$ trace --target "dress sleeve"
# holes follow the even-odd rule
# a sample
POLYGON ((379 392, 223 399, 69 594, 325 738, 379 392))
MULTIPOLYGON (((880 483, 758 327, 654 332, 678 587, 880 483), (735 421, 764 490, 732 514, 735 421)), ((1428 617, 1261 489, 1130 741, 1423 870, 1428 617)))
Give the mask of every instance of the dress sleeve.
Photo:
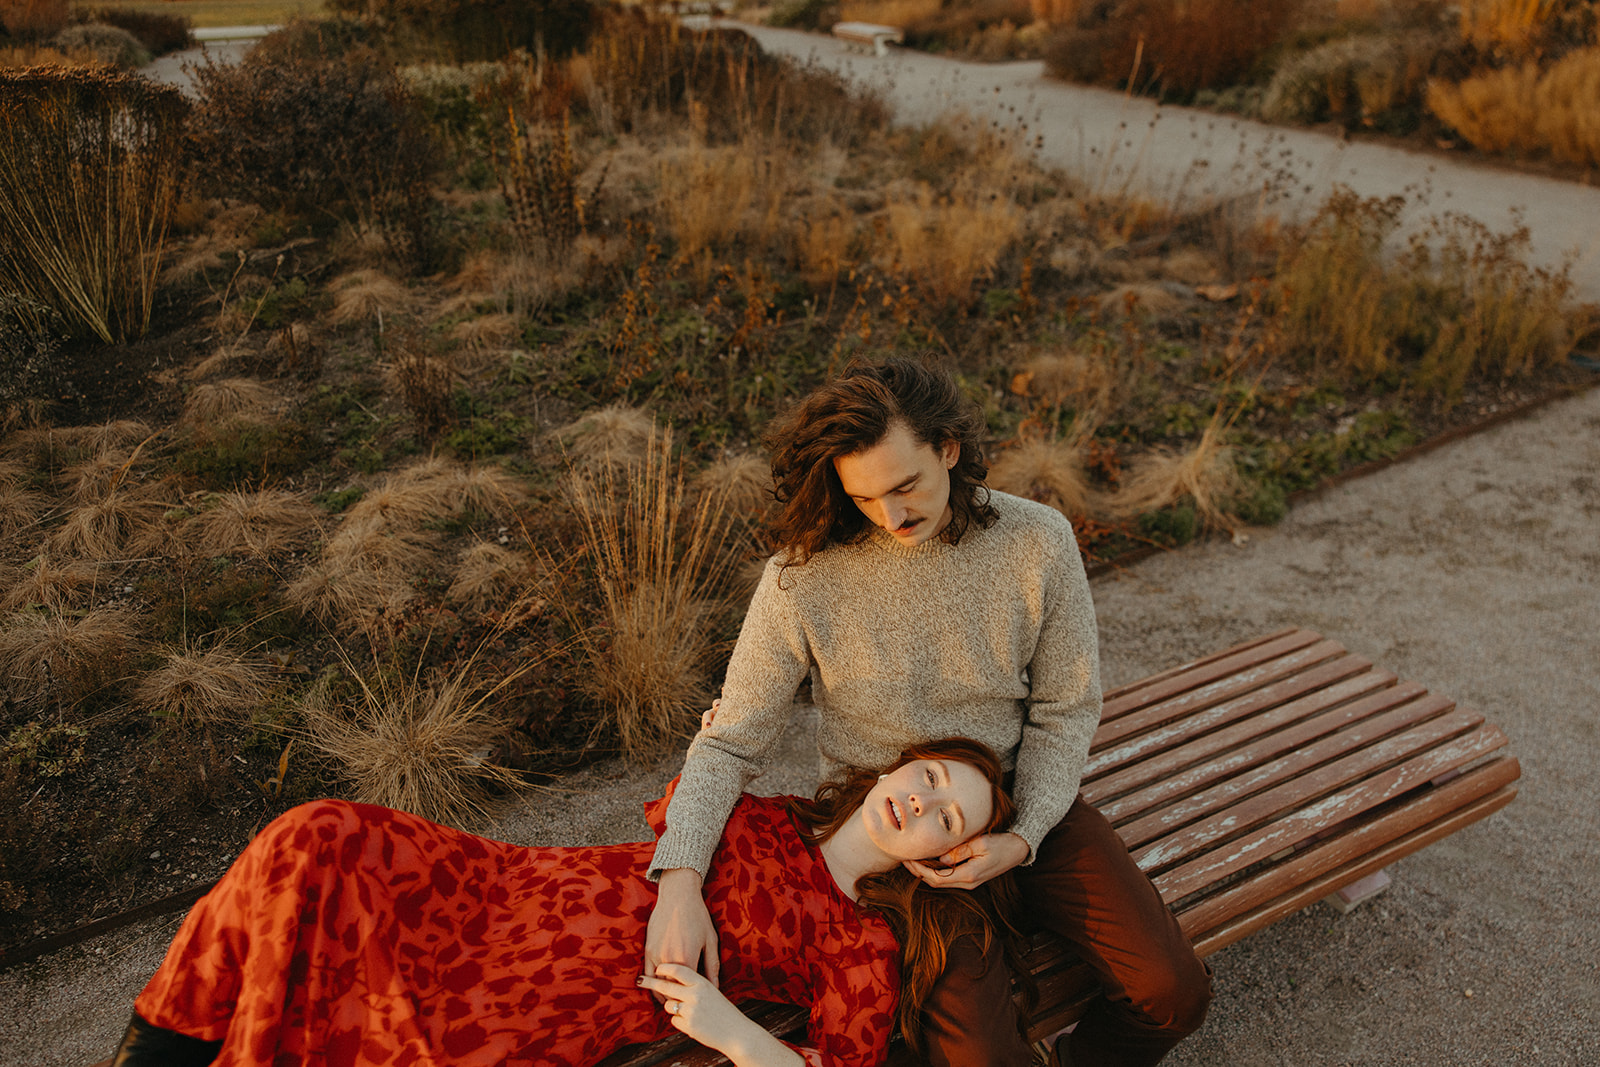
POLYGON ((882 940, 869 940, 844 957, 824 958, 817 967, 807 1036, 808 1046, 790 1045, 813 1067, 873 1067, 884 1062, 895 1025, 899 986, 898 950, 885 932, 882 940))
POLYGON ((1063 523, 1063 543, 1058 544, 1052 565, 1045 571, 1044 615, 1034 655, 1029 665, 1030 696, 1016 763, 1014 795, 1019 811, 1012 829, 1028 843, 1030 864, 1043 838, 1062 819, 1076 797, 1090 745, 1101 715, 1102 694, 1100 681, 1097 624, 1085 571, 1071 528, 1063 523))
POLYGON ((690 746, 675 794, 666 811, 666 829, 661 835, 648 873, 653 879, 666 869, 693 868, 705 876, 729 813, 746 785, 764 769, 766 758, 787 724, 796 691, 810 670, 810 645, 786 589, 779 560, 770 561, 749 607, 727 671, 720 710, 711 729, 702 732, 690 746))

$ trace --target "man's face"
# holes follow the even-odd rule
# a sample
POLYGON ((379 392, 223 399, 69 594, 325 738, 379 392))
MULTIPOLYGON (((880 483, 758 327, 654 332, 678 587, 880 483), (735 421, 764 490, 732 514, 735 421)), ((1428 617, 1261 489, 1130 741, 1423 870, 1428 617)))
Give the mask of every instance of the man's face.
POLYGON ((939 449, 918 440, 904 422, 894 422, 880 442, 864 450, 833 460, 844 491, 871 522, 889 532, 901 543, 910 547, 927 541, 941 532, 951 519, 949 471, 960 457, 960 444, 952 440, 939 449))

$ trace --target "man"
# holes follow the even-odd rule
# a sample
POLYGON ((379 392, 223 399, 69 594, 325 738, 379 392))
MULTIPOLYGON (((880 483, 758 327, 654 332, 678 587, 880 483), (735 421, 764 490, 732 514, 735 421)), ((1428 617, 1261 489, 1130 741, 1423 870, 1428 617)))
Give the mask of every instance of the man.
MULTIPOLYGON (((1087 582, 1070 524, 1048 507, 988 490, 979 448, 982 421, 948 376, 908 360, 851 370, 803 400, 773 434, 777 549, 752 600, 731 660, 715 722, 692 744, 652 863, 661 889, 648 934, 645 972, 666 961, 700 967, 716 980, 716 939, 699 886, 732 805, 781 733, 799 683, 810 676, 824 768, 886 764, 909 743, 954 733, 986 741, 1014 771, 1013 794, 1020 810, 1012 831, 977 839, 940 858, 949 868, 907 864, 929 884, 970 888, 1014 868, 1029 913, 1074 943, 1102 980, 1106 995, 1056 1048, 1059 1063, 1151 1065, 1202 1022, 1210 994, 1209 976, 1159 897, 1104 818, 1076 794, 1100 709, 1097 633, 1087 582)), ((925 1016, 930 1058, 935 1064, 1028 1064, 1032 1054, 1012 1024, 1007 971, 997 950, 986 960, 969 944, 959 942, 925 1016)))

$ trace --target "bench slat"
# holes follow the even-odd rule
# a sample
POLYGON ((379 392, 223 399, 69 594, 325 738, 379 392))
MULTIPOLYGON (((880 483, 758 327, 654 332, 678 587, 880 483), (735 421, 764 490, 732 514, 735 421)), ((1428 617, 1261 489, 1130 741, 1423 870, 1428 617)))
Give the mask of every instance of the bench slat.
POLYGON ((1323 640, 1322 635, 1310 630, 1289 629, 1260 640, 1245 643, 1113 690, 1103 694, 1102 723, 1112 721, 1132 711, 1217 679, 1323 640))
MULTIPOLYGON (((1451 711, 1451 701, 1427 694, 1420 699, 1339 729, 1347 715, 1339 708, 1309 723, 1304 733, 1323 732, 1329 735, 1310 743, 1295 743, 1295 736, 1273 738, 1261 748, 1286 753, 1265 763, 1258 763, 1206 789, 1196 791, 1180 800, 1117 828, 1130 849, 1135 849, 1212 813, 1280 783, 1296 785, 1296 792, 1276 794, 1274 799, 1281 802, 1316 787, 1307 772, 1355 751, 1362 758, 1340 763, 1341 773, 1358 774, 1385 759, 1385 751, 1373 745, 1380 739, 1451 711), (1329 720, 1326 730, 1316 730, 1323 720, 1329 720)), ((1427 745, 1475 726, 1480 720, 1468 716, 1406 735, 1408 747, 1427 745)))
MULTIPOLYGON (((1516 797, 1517 789, 1506 787, 1459 808, 1345 865, 1337 867, 1222 925, 1216 926, 1191 938, 1200 956, 1208 955, 1317 901, 1340 888, 1385 867, 1462 828, 1499 810, 1516 797)), ((1516 759, 1496 761, 1510 766, 1501 772, 1514 780, 1520 775, 1516 759)), ((1180 923, 1191 914, 1186 910, 1180 917, 1180 923)), ((1196 920, 1197 931, 1202 925, 1196 920)))
POLYGON ((1141 776, 1137 767, 1118 772, 1108 792, 1124 794, 1106 804, 1096 800, 1102 785, 1097 781, 1083 791, 1115 825, 1175 797, 1187 797, 1207 786, 1351 722, 1424 695, 1427 691, 1413 683, 1394 685, 1395 677, 1387 672, 1369 672, 1186 743, 1148 761, 1151 773, 1141 776), (1134 784, 1144 786, 1128 793, 1134 784))
MULTIPOLYGON (((1326 797, 1309 806, 1301 808, 1242 839, 1231 840, 1225 849, 1212 851, 1155 878, 1164 895, 1178 900, 1227 874, 1238 871, 1285 848, 1300 843, 1320 831, 1359 814, 1449 771, 1472 762, 1507 744, 1504 734, 1493 726, 1485 726, 1447 744, 1434 748, 1367 780, 1326 797)), ((1159 844, 1146 852, 1160 848, 1159 844)))
MULTIPOLYGON (((1132 775, 1145 783, 1164 774, 1166 766, 1157 754, 1214 732, 1231 723, 1307 695, 1333 699, 1332 686, 1345 679, 1370 673, 1371 663, 1360 657, 1346 656, 1291 675, 1246 694, 1191 713, 1094 754, 1087 760, 1085 773, 1097 797, 1109 797, 1132 775), (1127 768, 1129 774, 1113 776, 1119 768, 1127 768)), ((1379 684, 1369 679, 1367 689, 1379 684)))
MULTIPOLYGON (((1166 724, 1307 670, 1325 661, 1349 654, 1334 641, 1320 641, 1290 653, 1191 689, 1125 715, 1112 723, 1104 723, 1096 730, 1090 751, 1104 750, 1122 740, 1166 724)), ((1370 664, 1363 663, 1351 671, 1363 669, 1370 664)))
MULTIPOLYGON (((1340 834, 1300 850, 1291 857, 1184 908, 1179 915, 1180 923, 1203 956, 1242 937, 1279 916, 1245 927, 1251 916, 1268 909, 1318 878, 1332 883, 1325 892, 1308 891, 1307 903, 1383 867, 1436 839, 1419 837, 1459 812, 1477 811, 1486 797, 1501 796, 1520 774, 1519 762, 1512 756, 1494 760, 1340 834), (1200 951, 1201 940, 1212 947, 1200 951)), ((1517 790, 1512 789, 1491 811, 1508 802, 1517 790)), ((1466 822, 1490 813, 1482 810, 1466 822)))

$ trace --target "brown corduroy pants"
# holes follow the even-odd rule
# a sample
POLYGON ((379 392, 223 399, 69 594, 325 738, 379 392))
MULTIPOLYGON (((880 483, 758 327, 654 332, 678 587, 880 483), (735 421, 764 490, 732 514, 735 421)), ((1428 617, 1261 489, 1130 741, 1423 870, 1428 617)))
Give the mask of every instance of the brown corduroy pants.
MULTIPOLYGON (((1080 796, 1039 848, 1034 864, 1016 869, 1027 921, 1065 937, 1099 977, 1105 995, 1094 1002, 1066 1041, 1064 1061, 1078 1067, 1130 1067, 1154 1064, 1202 1023, 1211 997, 1210 969, 1198 959, 1174 917, 1107 820, 1080 796)), ((969 938, 951 947, 949 965, 923 1013, 927 1058, 934 1067, 1026 1066, 1032 1062, 1031 1049, 1018 1033, 1010 997, 1010 974, 998 945, 986 957, 969 938)))

